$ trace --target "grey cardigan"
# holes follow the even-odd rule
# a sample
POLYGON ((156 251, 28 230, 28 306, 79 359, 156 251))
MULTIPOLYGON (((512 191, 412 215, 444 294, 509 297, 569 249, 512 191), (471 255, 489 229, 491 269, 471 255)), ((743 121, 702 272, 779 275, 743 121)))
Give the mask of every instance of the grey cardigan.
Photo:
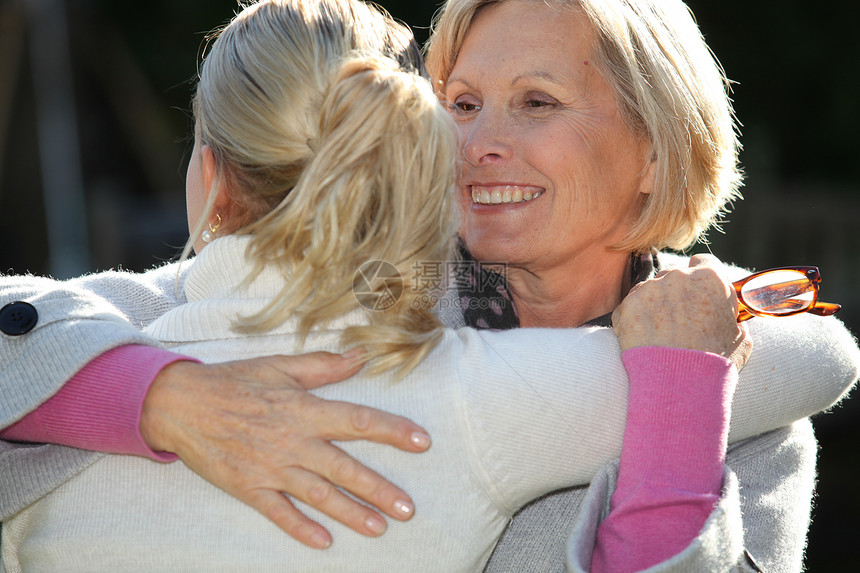
MULTIPOLYGON (((37 327, 27 335, 0 338, 0 427, 6 427, 37 407, 87 362, 108 349, 125 344, 156 344, 142 335, 140 329, 168 309, 183 302, 182 271, 174 263, 140 275, 118 272, 101 273, 62 283, 38 277, 0 277, 0 307, 14 300, 27 300, 40 312, 37 327)), ((731 446, 722 498, 699 535, 684 552, 651 569, 655 571, 713 571, 752 570, 744 547, 766 571, 800 571, 814 483, 815 442, 808 420, 786 425, 799 417, 777 420, 787 427, 731 446)), ((604 469, 590 486, 553 494, 531 503, 516 516, 497 547, 485 571, 587 571, 596 528, 607 509, 617 468, 612 464, 604 469)), ((0 519, 8 517, 63 483, 103 455, 54 445, 23 445, 0 442, 0 519)), ((809 353, 821 360, 821 382, 817 388, 817 402, 805 416, 832 405, 849 389, 857 377, 860 353, 848 331, 836 320, 804 317, 809 353)), ((808 395, 778 397, 789 405, 793 400, 808 402, 808 395)))

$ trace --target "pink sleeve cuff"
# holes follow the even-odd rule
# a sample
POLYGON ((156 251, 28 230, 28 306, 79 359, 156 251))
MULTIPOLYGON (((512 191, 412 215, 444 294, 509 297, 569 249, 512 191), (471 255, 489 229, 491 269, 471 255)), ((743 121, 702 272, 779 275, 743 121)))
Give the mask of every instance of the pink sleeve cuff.
POLYGON ((140 434, 140 420, 143 403, 150 386, 159 372, 168 365, 179 360, 198 360, 155 347, 128 345, 110 350, 94 359, 83 368, 52 397, 24 418, 0 432, 0 438, 6 440, 58 444, 96 451, 111 453, 131 454, 166 462, 178 459, 173 453, 151 451, 140 434))
POLYGON ((626 350, 621 356, 631 384, 621 462, 622 471, 631 482, 619 482, 619 487, 633 486, 640 479, 672 485, 684 490, 702 493, 720 491, 726 450, 732 399, 737 381, 737 372, 730 360, 715 354, 684 349, 663 347, 639 347, 626 350))
POLYGON ((637 571, 653 566, 682 551, 698 534, 720 497, 732 400, 738 374, 731 361, 715 354, 667 347, 639 347, 624 351, 622 360, 628 373, 630 385, 627 419, 616 488, 611 498, 609 516, 599 525, 596 546, 591 565, 593 573, 637 571))

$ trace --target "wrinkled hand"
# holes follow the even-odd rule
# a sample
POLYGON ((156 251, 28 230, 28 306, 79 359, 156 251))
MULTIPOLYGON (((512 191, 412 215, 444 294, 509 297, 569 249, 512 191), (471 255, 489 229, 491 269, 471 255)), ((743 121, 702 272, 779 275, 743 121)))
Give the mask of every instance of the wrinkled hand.
POLYGON ((690 259, 689 268, 662 271, 653 279, 636 285, 613 313, 613 328, 622 350, 640 346, 663 346, 705 351, 721 355, 733 361, 740 371, 752 351, 752 343, 743 324, 737 322, 738 302, 732 286, 720 273, 721 264, 715 257, 708 255, 695 255, 690 259))
POLYGON ((364 535, 377 536, 385 530, 385 520, 380 514, 345 495, 338 486, 394 518, 405 521, 414 514, 410 496, 330 443, 331 440, 371 440, 416 453, 428 449, 430 441, 425 431, 407 419, 359 405, 322 400, 305 390, 345 379, 360 370, 361 362, 354 357, 317 352, 299 356, 276 356, 217 364, 200 364, 189 361, 176 362, 163 369, 152 384, 144 403, 141 421, 142 437, 153 450, 173 452, 194 472, 265 515, 287 533, 310 547, 323 548, 331 544, 331 536, 324 528, 301 513, 282 492, 299 499, 364 535))

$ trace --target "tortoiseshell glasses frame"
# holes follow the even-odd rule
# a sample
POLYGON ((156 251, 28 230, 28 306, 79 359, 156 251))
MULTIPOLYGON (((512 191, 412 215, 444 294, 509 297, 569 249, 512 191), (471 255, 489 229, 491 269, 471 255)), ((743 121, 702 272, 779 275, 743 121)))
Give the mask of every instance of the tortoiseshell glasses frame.
POLYGON ((776 316, 781 317, 794 315, 806 312, 823 316, 831 315, 841 310, 841 304, 818 302, 819 287, 821 280, 819 268, 811 266, 773 268, 755 273, 733 284, 739 303, 738 322, 744 321, 756 316, 776 316))

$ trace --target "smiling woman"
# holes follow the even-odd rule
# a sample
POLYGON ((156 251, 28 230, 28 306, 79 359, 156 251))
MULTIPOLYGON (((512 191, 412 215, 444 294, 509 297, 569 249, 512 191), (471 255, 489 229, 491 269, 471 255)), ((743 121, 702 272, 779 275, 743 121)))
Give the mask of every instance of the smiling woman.
MULTIPOLYGON (((457 196, 462 216, 460 233, 469 254, 495 271, 504 260, 504 279, 515 309, 498 319, 487 313, 464 314, 463 322, 480 327, 553 326, 608 323, 621 298, 642 294, 635 286, 668 261, 658 248, 687 249, 713 225, 737 194, 739 145, 725 76, 685 5, 679 1, 617 0, 449 0, 437 18, 428 48, 427 64, 438 92, 458 124, 462 164, 457 196)), ((802 561, 809 503, 802 504, 807 517, 794 511, 798 499, 811 500, 811 486, 771 507, 770 519, 792 527, 770 532, 750 511, 759 503, 746 486, 744 542, 766 569, 797 570, 802 561)), ((597 532, 628 550, 635 543, 653 546, 673 518, 655 518, 650 526, 625 529, 626 516, 647 514, 625 497, 633 491, 620 484, 646 483, 649 477, 637 473, 636 457, 650 451, 664 459, 669 447, 624 437, 628 455, 622 454, 617 491, 604 507, 614 508, 597 532)), ((558 495, 523 510, 509 533, 521 542, 497 551, 491 564, 512 570, 529 568, 518 556, 547 543, 547 523, 561 506, 580 507, 575 495, 558 495)), ((779 476, 763 465, 747 473, 736 460, 727 462, 746 480, 783 491, 805 480, 800 463, 814 463, 815 443, 783 436, 783 445, 761 439, 760 460, 794 450, 793 473, 779 476)), ((620 571, 653 564, 657 560, 618 560, 619 552, 598 548, 592 559, 587 541, 567 555, 579 565, 620 571)), ((631 405, 628 429, 642 412, 631 405)), ((714 563, 681 570, 721 570, 714 563)))
POLYGON ((612 311, 622 299, 623 275, 628 274, 629 252, 611 249, 629 235, 647 195, 651 192, 656 163, 649 139, 630 130, 609 84, 593 64, 594 31, 581 13, 528 2, 507 2, 487 8, 476 16, 445 86, 445 99, 458 125, 464 160, 458 197, 462 220, 461 236, 477 260, 507 261, 507 280, 518 308, 521 326, 572 326, 612 311), (583 269, 601 269, 601 281, 579 282, 585 289, 574 291, 566 279, 583 269), (592 302, 588 307, 566 316, 557 312, 564 299, 592 302), (554 320, 549 320, 543 303, 551 303, 554 320), (619 286, 606 296, 605 282, 619 286), (547 284, 562 288, 565 294, 548 289, 547 284))
POLYGON ((740 178, 737 168, 737 142, 723 75, 682 3, 533 2, 528 0, 489 2, 479 1, 449 2, 437 23, 428 51, 428 67, 459 128, 464 164, 460 182, 461 236, 477 260, 507 261, 507 281, 522 325, 571 326, 612 312, 629 288, 631 256, 666 247, 686 248, 701 236, 735 195, 740 178), (584 271, 594 278, 576 281, 584 271))

